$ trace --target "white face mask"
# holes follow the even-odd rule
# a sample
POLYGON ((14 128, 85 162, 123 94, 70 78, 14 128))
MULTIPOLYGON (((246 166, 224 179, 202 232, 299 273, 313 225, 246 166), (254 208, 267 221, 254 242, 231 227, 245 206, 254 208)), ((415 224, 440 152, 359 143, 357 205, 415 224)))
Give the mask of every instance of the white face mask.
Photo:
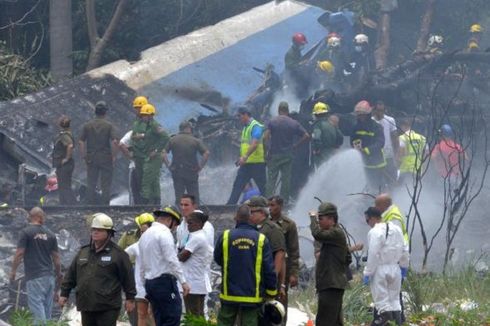
POLYGON ((298 46, 299 50, 303 50, 305 46, 306 45, 300 45, 298 46))
POLYGON ((362 52, 363 51, 363 47, 361 46, 355 46, 355 51, 358 52, 362 52))

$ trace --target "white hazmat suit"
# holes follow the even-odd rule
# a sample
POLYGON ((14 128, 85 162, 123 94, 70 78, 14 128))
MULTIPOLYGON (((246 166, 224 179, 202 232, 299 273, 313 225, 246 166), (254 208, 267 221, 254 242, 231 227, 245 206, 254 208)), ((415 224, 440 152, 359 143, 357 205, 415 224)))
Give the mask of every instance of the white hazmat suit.
POLYGON ((399 296, 401 289, 401 274, 400 267, 408 268, 409 258, 408 248, 404 241, 403 234, 399 226, 391 222, 386 223, 378 223, 368 232, 368 259, 364 271, 364 276, 369 276, 370 288, 372 296, 375 306, 379 313, 394 311, 401 311, 400 300, 399 296))

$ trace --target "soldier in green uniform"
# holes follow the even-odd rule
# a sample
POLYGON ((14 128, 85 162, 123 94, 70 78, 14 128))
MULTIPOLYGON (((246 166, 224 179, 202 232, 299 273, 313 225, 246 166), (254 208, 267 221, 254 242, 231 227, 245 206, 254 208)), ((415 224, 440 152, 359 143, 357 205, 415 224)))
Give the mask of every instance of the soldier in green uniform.
POLYGON ((93 205, 98 204, 109 205, 111 193, 111 187, 113 171, 113 165, 115 158, 116 149, 118 148, 118 141, 114 126, 109 122, 105 118, 108 108, 107 104, 103 101, 98 101, 95 106, 95 118, 84 125, 82 129, 82 133, 79 142, 80 153, 82 158, 86 161, 87 167, 87 203, 93 205), (99 203, 96 198, 96 187, 100 176, 100 188, 102 192, 102 197, 99 203))
POLYGON ((167 144, 163 158, 166 165, 171 170, 174 187, 176 202, 178 204, 183 194, 186 193, 194 196, 196 203, 200 202, 198 178, 200 171, 204 168, 209 156, 209 150, 201 140, 193 136, 190 122, 184 121, 179 126, 179 133, 171 138, 167 144), (171 165, 166 154, 172 152, 172 162, 171 165), (199 163, 197 156, 199 154, 203 157, 199 163))
POLYGON ((331 203, 324 202, 320 205, 317 212, 309 212, 311 221, 310 228, 314 239, 322 244, 316 267, 316 287, 318 294, 318 311, 315 324, 325 326, 343 325, 342 306, 344 291, 348 282, 346 273, 346 269, 351 262, 351 255, 348 248, 345 234, 338 224, 338 218, 337 207, 331 203))
POLYGON ((66 116, 62 116, 58 123, 61 129, 54 142, 54 147, 52 155, 52 164, 55 169, 56 167, 56 173, 58 185, 59 201, 61 205, 71 205, 75 204, 76 200, 75 196, 72 190, 72 177, 74 169, 74 161, 72 156, 74 145, 74 139, 70 127, 70 118, 66 116))
POLYGON ((133 129, 133 133, 131 137, 133 144, 132 150, 135 164, 136 173, 142 176, 141 196, 144 204, 155 204, 159 205, 161 203, 160 186, 160 171, 162 164, 162 153, 169 139, 168 135, 163 129, 158 122, 153 119, 156 112, 155 107, 150 104, 146 104, 141 108, 140 113, 141 119, 134 122, 133 129))
POLYGON ((258 231, 266 236, 270 244, 273 256, 275 271, 278 277, 278 281, 280 288, 279 295, 281 299, 285 293, 286 272, 285 268, 286 246, 285 238, 281 228, 268 217, 269 213, 267 199, 261 196, 254 196, 244 203, 250 207, 251 216, 250 218, 250 222, 257 227, 258 231))
POLYGON ((82 326, 115 326, 119 315, 122 303, 121 294, 121 288, 125 292, 125 308, 128 313, 134 309, 134 300, 136 293, 135 282, 131 264, 128 255, 111 240, 114 234, 113 223, 110 217, 102 213, 95 213, 91 225, 91 239, 90 244, 82 247, 72 262, 62 282, 59 303, 62 307, 67 303, 69 295, 72 289, 76 288, 76 301, 77 309, 81 312, 82 326))
MULTIPOLYGON (((288 304, 288 295, 287 297, 289 287, 294 287, 298 285, 299 263, 300 254, 299 247, 298 232, 296 224, 294 221, 283 214, 282 209, 285 200, 279 196, 274 196, 269 198, 268 202, 271 219, 274 222, 280 227, 285 237, 286 249, 286 282, 280 291, 284 291, 284 295, 280 298, 281 303, 285 306, 286 313, 288 304)), ((285 325, 287 321, 287 313, 283 321, 285 325)))
POLYGON ((312 147, 313 161, 316 168, 317 168, 324 162, 332 156, 335 150, 341 146, 343 142, 343 135, 338 127, 332 123, 333 119, 329 118, 328 114, 329 108, 328 104, 322 102, 319 102, 314 105, 313 114, 315 118, 315 122, 313 123, 312 142, 312 147))

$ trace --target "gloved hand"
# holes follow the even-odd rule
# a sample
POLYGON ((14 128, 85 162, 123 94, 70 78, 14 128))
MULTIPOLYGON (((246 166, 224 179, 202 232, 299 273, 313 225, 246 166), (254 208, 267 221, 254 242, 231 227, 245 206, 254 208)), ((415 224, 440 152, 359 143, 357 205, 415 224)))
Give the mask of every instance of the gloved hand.
POLYGON ((401 274, 402 280, 406 278, 408 274, 408 268, 400 267, 401 271, 401 274))
POLYGON ((365 275, 364 277, 363 275, 363 283, 364 285, 368 285, 369 283, 369 276, 365 275))

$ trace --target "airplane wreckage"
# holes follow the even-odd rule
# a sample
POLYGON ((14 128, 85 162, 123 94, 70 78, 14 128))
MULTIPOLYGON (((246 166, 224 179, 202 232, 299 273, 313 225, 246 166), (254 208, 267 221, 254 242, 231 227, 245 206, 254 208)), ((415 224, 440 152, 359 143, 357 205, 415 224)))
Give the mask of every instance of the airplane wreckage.
MULTIPOLYGON (((401 63, 382 70, 365 72, 362 77, 346 89, 339 89, 335 81, 317 68, 318 57, 326 47, 326 40, 323 36, 302 58, 301 70, 304 76, 312 76, 310 85, 299 85, 304 92, 297 94, 301 102, 299 110, 291 115, 307 127, 311 117, 311 109, 316 102, 323 101, 329 104, 332 112, 339 115, 343 132, 348 135, 352 119, 349 114, 360 99, 381 100, 394 109, 393 116, 426 116, 436 98, 440 106, 449 106, 448 114, 458 114, 462 107, 472 104, 476 92, 483 102, 490 102, 488 71, 490 67, 490 52, 467 53, 459 50, 448 53, 418 53, 401 63)), ((93 116, 93 108, 97 100, 104 100, 111 105, 107 118, 116 125, 120 133, 130 129, 134 116, 130 104, 136 92, 123 81, 109 74, 100 74, 96 76, 85 74, 41 91, 0 105, 0 202, 12 206, 34 206, 45 193, 44 187, 47 178, 52 172, 50 157, 54 138, 58 131, 57 120, 63 114, 72 117, 72 128, 75 136, 80 134, 81 126, 93 116)), ((240 127, 233 114, 237 106, 245 105, 261 120, 266 121, 270 116, 271 106, 276 98, 299 89, 286 73, 278 74, 272 65, 264 61, 262 68, 248 67, 262 76, 263 81, 253 93, 242 103, 232 103, 231 99, 216 89, 181 86, 169 87, 172 96, 190 101, 206 109, 206 113, 189 119, 195 124, 194 132, 214 149, 217 154, 210 157, 217 162, 232 161, 239 144, 240 127)), ((326 13, 316 10, 318 25, 324 27, 324 36, 329 32, 338 32, 341 36, 354 34, 354 25, 351 12, 326 13)), ((114 175, 113 188, 115 196, 127 188, 127 159, 119 157, 114 175)), ((81 204, 83 204, 84 175, 83 164, 78 163, 74 173, 74 180, 81 204)), ((75 150, 75 161, 80 162, 75 150)))

